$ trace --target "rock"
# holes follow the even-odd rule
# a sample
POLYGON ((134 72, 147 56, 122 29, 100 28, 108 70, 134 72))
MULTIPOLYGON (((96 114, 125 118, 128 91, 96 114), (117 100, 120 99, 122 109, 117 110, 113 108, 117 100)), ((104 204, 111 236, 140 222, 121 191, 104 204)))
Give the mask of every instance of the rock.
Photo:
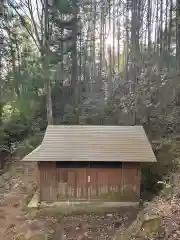
POLYGON ((150 215, 145 215, 144 220, 142 222, 141 228, 139 233, 138 235, 142 237, 147 237, 151 235, 153 233, 158 231, 161 225, 161 220, 159 216, 154 215, 148 216, 150 215))
POLYGON ((122 231, 121 232, 117 231, 113 239, 114 240, 122 240, 141 239, 145 239, 153 234, 153 233, 158 232, 161 226, 161 220, 159 216, 158 216, 148 209, 144 209, 146 210, 142 210, 138 215, 136 219, 126 230, 122 231))

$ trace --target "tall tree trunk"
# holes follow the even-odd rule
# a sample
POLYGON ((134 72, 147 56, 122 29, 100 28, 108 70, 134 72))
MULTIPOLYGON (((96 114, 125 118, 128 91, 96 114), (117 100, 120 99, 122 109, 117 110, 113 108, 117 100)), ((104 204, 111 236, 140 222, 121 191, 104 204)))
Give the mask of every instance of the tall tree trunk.
POLYGON ((104 99, 105 97, 104 91, 102 91, 103 85, 102 73, 103 57, 103 45, 102 47, 103 43, 103 19, 104 15, 102 7, 101 6, 100 22, 100 44, 99 49, 100 47, 99 52, 99 60, 98 75, 98 88, 100 93, 104 93, 102 94, 103 96, 104 99))
POLYGON ((124 45, 125 57, 124 62, 125 66, 124 71, 124 82, 126 82, 129 78, 129 59, 130 55, 129 57, 130 40, 129 22, 129 5, 127 1, 126 9, 125 12, 126 10, 125 23, 125 34, 124 45))
POLYGON ((5 7, 5 2, 6 4, 5 0, 1 0, 0 3, 0 17, 4 15, 5 7))
POLYGON ((168 59, 169 57, 167 51, 168 42, 167 38, 168 34, 168 20, 169 22, 168 16, 169 0, 166 0, 166 4, 165 15, 165 23, 164 38, 164 44, 163 48, 164 46, 165 61, 166 67, 168 67, 168 59))
POLYGON ((163 35, 163 0, 161 0, 160 3, 160 30, 159 28, 160 32, 160 36, 159 36, 160 38, 160 42, 159 40, 160 44, 160 70, 162 67, 163 62, 162 64, 163 58, 163 40, 164 42, 163 35))
POLYGON ((73 20, 72 37, 72 66, 71 79, 71 83, 73 99, 73 103, 78 104, 79 100, 78 86, 77 69, 77 29, 78 31, 77 26, 78 28, 77 23, 78 19, 77 18, 78 11, 77 0, 73 0, 75 1, 72 1, 73 5, 73 15, 74 19, 73 20))
POLYGON ((176 56, 177 62, 176 60, 177 64, 177 72, 179 76, 180 72, 180 1, 178 0, 177 0, 176 5, 177 3, 176 8, 176 56))
POLYGON ((42 54, 43 62, 43 66, 42 64, 45 84, 46 95, 47 103, 46 101, 47 115, 47 119, 48 125, 52 125, 53 123, 52 103, 51 88, 51 82, 49 74, 49 59, 50 47, 50 43, 49 22, 49 9, 48 0, 45 0, 44 9, 44 35, 43 48, 41 54, 42 54))
MULTIPOLYGON (((148 35, 148 52, 149 56, 152 56, 152 52, 151 39, 151 23, 152 9, 151 0, 148 0, 148 12, 147 19, 148 35)), ((150 77, 151 67, 149 66, 147 66, 147 73, 148 77, 147 81, 148 89, 148 95, 150 95, 150 77)), ((147 108, 147 123, 150 124, 150 117, 151 113, 150 108, 147 108)), ((152 101, 152 98, 151 95, 149 101, 152 101)))
POLYGON ((136 1, 132 1, 132 10, 131 29, 131 49, 132 47, 131 56, 132 62, 131 77, 133 81, 131 90, 134 94, 134 104, 133 108, 134 108, 132 115, 132 124, 135 125, 136 123, 136 115, 137 111, 136 107, 136 90, 138 82, 139 72, 140 51, 139 46, 139 38, 140 20, 140 14, 141 0, 134 0, 136 1))
POLYGON ((0 48, 0 126, 2 124, 2 120, 3 108, 3 100, 2 102, 3 98, 3 93, 2 95, 3 91, 2 93, 3 89, 3 85, 2 72, 2 52, 0 48))
MULTIPOLYGON (((170 0, 170 4, 169 17, 169 21, 168 32, 168 36, 167 43, 168 41, 167 45, 168 44, 167 48, 168 56, 170 56, 171 48, 171 40, 172 26, 172 18, 173 4, 173 0, 170 0)), ((168 64, 169 66, 169 61, 168 64)))
MULTIPOLYGON (((155 20, 156 18, 155 23, 155 40, 156 44, 154 44, 154 51, 156 54, 156 58, 159 59, 159 40, 160 42, 159 33, 159 5, 158 1, 160 0, 156 0, 156 4, 155 2, 156 7, 155 20)), ((159 66, 159 61, 158 59, 157 66, 159 66)))

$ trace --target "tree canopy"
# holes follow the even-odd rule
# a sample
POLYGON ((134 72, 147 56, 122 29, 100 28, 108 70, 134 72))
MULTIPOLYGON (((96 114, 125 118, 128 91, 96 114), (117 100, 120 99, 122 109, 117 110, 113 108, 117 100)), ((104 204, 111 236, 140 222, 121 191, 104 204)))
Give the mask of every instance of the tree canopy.
POLYGON ((140 0, 132 1, 106 0, 88 0, 84 1, 74 0, 34 1, 30 0, 14 1, 8 0, 6 5, 2 7, 0 21, 0 86, 0 116, 1 146, 13 144, 36 132, 44 130, 47 124, 123 124, 127 125, 142 124, 153 131, 161 134, 179 132, 179 48, 180 37, 179 28, 180 7, 179 2, 167 1, 145 1, 140 0))

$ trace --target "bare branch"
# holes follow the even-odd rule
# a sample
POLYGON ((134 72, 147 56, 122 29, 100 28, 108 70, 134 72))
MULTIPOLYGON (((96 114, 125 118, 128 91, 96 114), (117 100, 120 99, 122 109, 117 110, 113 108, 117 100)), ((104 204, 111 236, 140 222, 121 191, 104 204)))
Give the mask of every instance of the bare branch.
POLYGON ((17 9, 15 5, 10 1, 8 1, 9 6, 11 6, 15 12, 16 12, 19 17, 21 21, 23 26, 24 26, 28 33, 30 35, 33 40, 33 41, 39 50, 40 50, 40 45, 38 43, 40 42, 37 42, 36 38, 35 38, 32 30, 30 29, 26 23, 24 18, 21 14, 17 9))

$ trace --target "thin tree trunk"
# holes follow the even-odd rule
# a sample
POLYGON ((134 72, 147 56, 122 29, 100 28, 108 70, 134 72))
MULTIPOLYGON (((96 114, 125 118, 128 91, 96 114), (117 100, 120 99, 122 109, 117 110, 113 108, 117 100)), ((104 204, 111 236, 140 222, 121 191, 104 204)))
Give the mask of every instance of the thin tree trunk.
POLYGON ((169 15, 169 24, 168 37, 168 41, 167 39, 168 43, 168 49, 167 52, 168 50, 168 54, 170 57, 171 47, 171 40, 172 26, 172 18, 173 4, 173 0, 170 0, 170 8, 169 12, 170 10, 169 15))
MULTIPOLYGON (((103 41, 103 12, 101 7, 100 25, 100 42, 99 57, 100 58, 99 61, 98 76, 98 84, 99 92, 103 91, 102 90, 103 83, 102 80, 102 67, 103 55, 102 57, 103 53, 103 45, 102 47, 103 41)), ((103 99, 104 97, 104 90, 103 92, 103 99)))
POLYGON ((166 66, 168 66, 167 62, 168 56, 169 58, 167 51, 168 42, 167 39, 168 33, 167 35, 168 31, 168 23, 169 19, 168 18, 168 14, 169 0, 166 0, 166 4, 165 17, 165 24, 164 39, 164 47, 163 45, 165 57, 166 59, 165 58, 166 62, 165 60, 166 66))
MULTIPOLYGON (((148 53, 150 57, 151 55, 152 50, 151 47, 151 21, 152 9, 151 0, 148 0, 148 13, 147 18, 148 34, 148 53)), ((151 70, 149 66, 147 68, 148 80, 147 78, 148 90, 148 95, 150 95, 150 72, 151 70)), ((150 114, 151 116, 150 108, 147 108, 147 121, 149 125, 150 123, 150 114)), ((151 95, 149 101, 152 101, 152 98, 151 95)))
POLYGON ((163 53, 163 40, 164 42, 163 35, 163 0, 161 0, 160 7, 160 30, 159 28, 160 32, 160 34, 159 38, 160 36, 160 42, 159 40, 160 44, 160 68, 162 67, 163 53))
POLYGON ((113 31, 113 37, 112 35, 113 39, 112 54, 112 71, 114 75, 115 61, 115 16, 116 18, 115 14, 116 16, 115 9, 115 0, 113 0, 112 10, 113 8, 112 13, 113 11, 113 20, 111 21, 113 21, 112 25, 113 31))

